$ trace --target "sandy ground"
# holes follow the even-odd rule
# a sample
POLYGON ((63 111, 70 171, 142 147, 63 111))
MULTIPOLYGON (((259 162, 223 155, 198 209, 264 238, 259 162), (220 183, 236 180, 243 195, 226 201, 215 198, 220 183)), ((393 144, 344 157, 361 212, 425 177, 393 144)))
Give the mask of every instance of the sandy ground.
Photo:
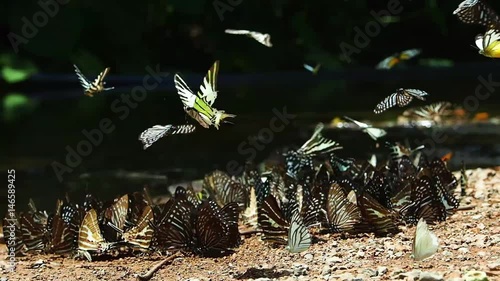
MULTIPOLYGON (((402 228, 402 232, 392 237, 376 238, 370 235, 361 235, 353 237, 342 237, 338 235, 318 235, 315 242, 308 251, 298 254, 292 254, 281 248, 271 248, 265 244, 255 235, 244 239, 242 245, 231 255, 218 259, 191 257, 179 257, 160 269, 150 280, 340 280, 461 280, 473 271, 481 271, 488 276, 488 280, 500 280, 500 167, 493 169, 478 169, 469 171, 469 187, 461 205, 475 208, 459 211, 445 222, 434 226, 434 231, 439 238, 440 248, 436 254, 428 259, 417 263, 410 258, 415 227, 402 228)), ((14 273, 8 271, 9 264, 6 258, 6 248, 1 244, 0 253, 0 280, 136 280, 137 274, 143 274, 165 257, 154 256, 116 258, 109 260, 91 262, 45 255, 34 255, 17 258, 14 273)))

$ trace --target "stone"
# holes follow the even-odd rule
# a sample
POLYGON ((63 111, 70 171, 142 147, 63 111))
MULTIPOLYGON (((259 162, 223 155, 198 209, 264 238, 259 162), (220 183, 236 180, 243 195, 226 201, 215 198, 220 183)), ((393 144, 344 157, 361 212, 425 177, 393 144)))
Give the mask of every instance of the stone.
POLYGON ((419 281, 443 281, 443 275, 439 274, 440 273, 428 272, 421 272, 419 277, 419 281))

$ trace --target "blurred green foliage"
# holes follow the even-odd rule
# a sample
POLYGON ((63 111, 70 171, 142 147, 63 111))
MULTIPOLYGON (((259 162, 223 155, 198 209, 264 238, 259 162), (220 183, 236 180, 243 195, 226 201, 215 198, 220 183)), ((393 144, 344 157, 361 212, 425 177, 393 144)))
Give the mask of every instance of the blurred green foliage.
POLYGON ((4 121, 10 122, 15 120, 32 112, 37 108, 38 102, 35 100, 30 98, 25 95, 17 93, 8 93, 3 99, 3 109, 2 107, 4 121))

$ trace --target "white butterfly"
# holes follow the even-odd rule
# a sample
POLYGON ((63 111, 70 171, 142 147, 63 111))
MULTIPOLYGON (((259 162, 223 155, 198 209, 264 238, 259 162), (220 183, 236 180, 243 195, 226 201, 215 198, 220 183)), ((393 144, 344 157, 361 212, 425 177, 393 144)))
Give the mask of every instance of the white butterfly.
POLYGON ((476 44, 479 49, 479 53, 487 57, 494 58, 500 58, 500 32, 495 29, 489 29, 484 35, 480 34, 476 36, 475 41, 476 44))
POLYGON ((368 134, 372 139, 376 141, 377 139, 382 137, 386 135, 386 131, 382 129, 372 127, 372 126, 365 123, 360 122, 349 117, 345 116, 344 117, 344 118, 354 123, 363 129, 362 131, 368 134))
POLYGON ((74 64, 75 70, 75 71, 81 84, 84 89, 84 94, 88 96, 93 97, 93 95, 100 92, 114 89, 114 87, 105 88, 104 85, 107 83, 103 81, 107 74, 109 73, 110 69, 109 67, 102 71, 93 82, 90 82, 82 73, 79 68, 75 65, 74 64))
POLYGON ((310 66, 312 65, 305 64, 303 65, 305 69, 313 73, 313 74, 317 74, 317 73, 319 70, 321 66, 321 64, 318 64, 314 67, 310 66))
POLYGON ((429 230, 427 225, 424 219, 421 217, 416 227, 413 244, 413 251, 412 253, 413 257, 416 261, 420 261, 430 257, 436 253, 438 248, 439 242, 437 237, 434 233, 429 230))
POLYGON ((257 32, 246 30, 239 30, 227 29, 226 28, 225 33, 231 34, 242 35, 246 35, 254 39, 260 43, 268 47, 272 47, 272 44, 270 40, 271 39, 269 34, 265 34, 257 32))
POLYGON ((168 125, 164 126, 160 125, 156 125, 146 130, 141 133, 138 139, 142 142, 144 146, 143 148, 146 149, 149 147, 159 139, 167 135, 180 134, 188 134, 194 132, 196 128, 194 125, 187 124, 185 125, 168 125))
POLYGON ((297 253, 305 251, 310 247, 311 243, 311 235, 308 229, 305 225, 298 211, 295 211, 291 219, 289 228, 288 233, 288 243, 286 248, 289 252, 293 253, 297 253))

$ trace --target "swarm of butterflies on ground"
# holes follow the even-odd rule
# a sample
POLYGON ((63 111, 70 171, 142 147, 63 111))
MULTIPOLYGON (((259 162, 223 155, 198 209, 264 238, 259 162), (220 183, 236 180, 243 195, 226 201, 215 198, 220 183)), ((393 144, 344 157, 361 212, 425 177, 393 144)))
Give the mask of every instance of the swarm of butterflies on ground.
MULTIPOLYGON (((459 207, 459 201, 453 193, 460 181, 446 168, 446 162, 440 158, 430 160, 420 151, 423 147, 411 149, 400 144, 386 144, 390 153, 387 161, 359 161, 339 156, 335 153, 343 147, 338 143, 320 134, 324 126, 320 123, 309 140, 297 149, 292 149, 281 153, 279 159, 265 162, 260 169, 248 163, 244 172, 238 176, 232 176, 217 170, 204 176, 202 192, 196 193, 191 186, 178 186, 174 193, 166 203, 154 205, 147 190, 124 195, 104 203, 88 193, 82 204, 69 199, 57 200, 55 212, 38 211, 32 201, 28 212, 18 214, 15 228, 16 254, 20 255, 30 252, 52 253, 82 257, 92 260, 92 256, 111 256, 131 254, 184 252, 204 256, 217 256, 230 253, 241 244, 241 227, 261 233, 261 239, 273 245, 284 245, 291 253, 306 251, 313 241, 312 234, 325 233, 340 233, 344 235, 367 233, 383 236, 400 232, 399 225, 418 223, 422 238, 416 237, 413 256, 418 260, 428 257, 434 253, 437 247, 437 238, 428 229, 426 225, 444 221, 459 207), (426 246, 417 247, 422 242, 426 246)), ((3 224, 4 237, 11 235, 8 221, 6 217, 3 224)), ((468 184, 463 168, 461 182, 462 188, 468 184)))
MULTIPOLYGON (((66 199, 57 201, 55 212, 50 214, 37 210, 31 201, 30 211, 16 215, 16 255, 32 252, 53 253, 84 257, 90 260, 95 256, 122 254, 181 251, 204 256, 215 256, 231 252, 241 243, 240 225, 245 225, 261 233, 262 239, 274 245, 283 245, 291 252, 300 252, 308 249, 312 242, 312 234, 326 232, 352 234, 372 232, 379 236, 397 233, 401 224, 417 224, 413 247, 413 255, 416 260, 426 259, 437 250, 437 238, 426 225, 444 221, 459 207, 459 202, 453 193, 459 182, 447 168, 445 160, 438 158, 430 160, 420 151, 423 147, 411 149, 400 144, 387 144, 391 155, 387 161, 378 161, 374 156, 368 162, 339 157, 335 152, 343 148, 336 142, 321 135, 323 125, 319 124, 310 139, 298 149, 283 152, 280 161, 266 163, 261 170, 249 164, 243 174, 236 177, 217 170, 205 176, 202 192, 196 193, 189 187, 178 187, 168 203, 153 205, 146 191, 127 194, 105 203, 88 194, 82 204, 66 199)), ((217 94, 217 77, 220 61, 215 61, 195 95, 178 73, 173 78, 185 112, 205 128, 213 127, 217 128, 235 115, 213 107, 217 94)), ((454 12, 462 22, 487 26, 486 34, 475 37, 480 54, 490 57, 500 57, 498 24, 500 19, 490 7, 478 0, 465 0, 454 12)), ((164 136, 193 133, 197 127, 190 124, 177 125, 156 125, 142 132, 139 137, 145 149, 164 136)), ((426 91, 400 88, 376 106, 374 111, 377 115, 394 106, 406 106, 415 98, 425 101, 426 91)), ((104 79, 111 69, 106 69, 91 83, 75 65, 75 70, 87 96, 114 89, 105 87, 104 79)), ((378 69, 389 69, 400 62, 417 56, 421 50, 412 49, 392 55, 377 65, 378 69)), ((270 35, 245 30, 226 30, 226 33, 246 35, 271 48, 270 35)), ((360 127, 375 140, 385 135, 385 131, 346 117, 360 127)), ((304 68, 316 74, 321 64, 313 67, 304 63, 304 68)), ((6 217, 3 224, 5 237, 11 234, 6 217)), ((467 184, 466 175, 462 168, 461 183, 463 189, 467 184)), ((443 105, 437 104, 433 107, 438 114, 443 105)))

